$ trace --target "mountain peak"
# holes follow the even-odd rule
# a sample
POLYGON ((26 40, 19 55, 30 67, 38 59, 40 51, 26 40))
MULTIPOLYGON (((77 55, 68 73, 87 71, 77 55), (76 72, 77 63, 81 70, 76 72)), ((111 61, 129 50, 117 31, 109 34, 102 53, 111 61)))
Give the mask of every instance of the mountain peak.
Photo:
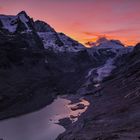
POLYGON ((85 44, 89 45, 94 48, 94 47, 103 48, 116 48, 117 49, 126 47, 120 42, 122 41, 116 40, 111 40, 104 37, 99 38, 96 42, 89 42, 85 44))
POLYGON ((7 32, 14 33, 18 31, 28 31, 32 30, 31 28, 32 24, 30 18, 25 11, 22 11, 20 12, 16 15, 15 16, 7 15, 1 15, 0 18, 1 26, 0 26, 2 30, 9 31, 7 32))
MULTIPOLYGON (((41 44, 45 46, 43 47, 46 49, 52 50, 55 52, 77 52, 82 51, 86 48, 83 45, 71 38, 64 34, 56 32, 54 28, 53 28, 47 23, 43 21, 37 20, 38 21, 33 21, 27 14, 25 11, 22 11, 17 14, 18 15, 13 16, 9 15, 1 15, 0 18, 0 31, 1 31, 7 34, 15 34, 20 33, 20 34, 25 36, 28 38, 30 37, 28 36, 33 36, 34 39, 40 40, 41 44)), ((29 43, 32 44, 34 43, 29 43)))
POLYGON ((17 14, 18 15, 23 15, 28 16, 26 12, 27 11, 22 11, 17 14))

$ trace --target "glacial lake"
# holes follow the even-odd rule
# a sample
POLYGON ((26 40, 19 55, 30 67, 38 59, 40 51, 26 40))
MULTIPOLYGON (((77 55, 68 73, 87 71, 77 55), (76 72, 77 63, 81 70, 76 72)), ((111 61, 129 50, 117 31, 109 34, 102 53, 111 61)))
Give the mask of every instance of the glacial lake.
POLYGON ((78 103, 86 105, 84 109, 80 109, 73 111, 72 112, 71 107, 77 105, 75 104, 71 104, 71 101, 67 99, 62 97, 58 97, 58 98, 54 100, 54 102, 49 105, 38 111, 21 116, 20 117, 12 118, 6 120, 0 121, 0 140, 2 139, 5 140, 55 140, 59 134, 63 133, 65 130, 66 129, 62 126, 57 124, 55 124, 59 122, 59 119, 61 119, 72 116, 77 116, 77 118, 71 119, 73 122, 76 121, 81 114, 86 111, 87 107, 88 109, 89 102, 83 99, 81 99, 79 103, 78 103))

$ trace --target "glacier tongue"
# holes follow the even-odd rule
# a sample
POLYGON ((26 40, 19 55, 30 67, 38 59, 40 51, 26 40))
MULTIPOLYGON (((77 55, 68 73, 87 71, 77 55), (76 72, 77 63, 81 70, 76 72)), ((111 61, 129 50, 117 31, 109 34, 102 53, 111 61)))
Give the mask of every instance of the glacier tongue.
MULTIPOLYGON (((114 58, 109 58, 104 65, 96 68, 94 68, 89 71, 87 76, 85 77, 88 78, 92 77, 92 73, 93 75, 93 82, 98 83, 99 83, 105 78, 109 76, 113 69, 115 69, 114 62, 114 58)), ((88 82, 89 84, 89 81, 88 82)))
POLYGON ((97 71, 98 76, 95 78, 94 77, 94 81, 100 82, 101 81, 106 77, 109 76, 112 71, 115 67, 113 64, 114 60, 114 59, 111 58, 106 61, 106 62, 103 66, 98 68, 97 71))
POLYGON ((100 38, 102 39, 97 40, 97 43, 93 43, 96 45, 89 50, 88 51, 89 55, 91 55, 93 57, 98 58, 99 56, 99 60, 97 58, 97 61, 101 61, 104 59, 107 60, 102 65, 95 67, 89 70, 89 71, 86 77, 88 79, 87 84, 91 84, 92 82, 94 83, 98 83, 102 82, 103 79, 111 75, 112 70, 116 68, 115 64, 114 64, 116 59, 120 56, 121 56, 128 53, 132 51, 134 49, 131 47, 125 47, 120 41, 114 40, 109 40, 105 38, 100 38))

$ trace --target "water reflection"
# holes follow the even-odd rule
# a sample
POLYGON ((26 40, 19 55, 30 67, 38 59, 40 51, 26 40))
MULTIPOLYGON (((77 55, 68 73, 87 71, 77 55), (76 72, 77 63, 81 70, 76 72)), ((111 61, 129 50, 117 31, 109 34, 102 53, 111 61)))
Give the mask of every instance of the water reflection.
MULTIPOLYGON (((42 110, 19 117, 6 120, 0 122, 0 138, 3 138, 3 140, 55 140, 55 139, 59 134, 64 132, 65 130, 63 127, 57 124, 54 123, 60 121, 58 120, 67 117, 73 116, 77 116, 84 112, 89 104, 86 100, 83 99, 79 102, 85 104, 85 108, 81 110, 72 111, 71 108, 71 106, 77 105, 75 104, 71 104, 70 105, 71 101, 60 97, 58 97, 53 103, 47 106, 43 109, 42 110)), ((76 118, 71 118, 72 121, 76 121, 78 119, 76 118)))

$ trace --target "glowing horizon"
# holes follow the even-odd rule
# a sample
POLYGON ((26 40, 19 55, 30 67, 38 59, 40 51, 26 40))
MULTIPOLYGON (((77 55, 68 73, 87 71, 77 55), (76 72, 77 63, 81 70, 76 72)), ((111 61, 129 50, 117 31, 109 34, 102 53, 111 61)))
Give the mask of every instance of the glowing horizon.
POLYGON ((34 18, 35 20, 39 19, 44 21, 49 24, 58 32, 62 32, 73 38, 83 44, 89 41, 95 41, 101 36, 105 36, 110 39, 116 39, 127 45, 134 45, 140 41, 140 14, 139 16, 140 10, 140 0, 105 0, 70 0, 72 1, 66 0, 24 0, 25 1, 14 0, 10 1, 10 0, 4 1, 6 0, 0 0, 0 14, 15 15, 23 10, 26 11, 29 16, 34 18))

